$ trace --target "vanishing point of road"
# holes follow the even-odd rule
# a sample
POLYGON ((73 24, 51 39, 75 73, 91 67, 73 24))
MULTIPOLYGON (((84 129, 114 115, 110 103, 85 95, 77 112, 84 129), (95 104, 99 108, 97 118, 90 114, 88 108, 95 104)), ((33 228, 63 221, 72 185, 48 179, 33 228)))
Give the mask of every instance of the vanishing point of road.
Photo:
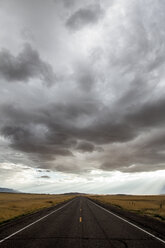
POLYGON ((53 248, 51 247, 60 248, 128 248, 126 247, 135 248, 165 248, 165 241, 141 228, 103 208, 91 201, 85 197, 76 197, 76 198, 62 205, 30 215, 24 218, 24 222, 17 220, 15 224, 2 226, 0 230, 0 248, 53 248))

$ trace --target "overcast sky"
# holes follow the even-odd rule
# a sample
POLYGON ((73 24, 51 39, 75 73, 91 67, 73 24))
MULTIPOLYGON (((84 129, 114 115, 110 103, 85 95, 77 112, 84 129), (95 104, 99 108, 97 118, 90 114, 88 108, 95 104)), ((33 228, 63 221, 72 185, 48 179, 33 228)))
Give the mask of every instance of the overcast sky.
POLYGON ((165 193, 165 24, 165 1, 161 0, 41 0, 0 0, 0 150, 0 187, 6 187, 28 192, 35 192, 56 193, 74 191, 100 193, 116 193, 149 194, 165 193))

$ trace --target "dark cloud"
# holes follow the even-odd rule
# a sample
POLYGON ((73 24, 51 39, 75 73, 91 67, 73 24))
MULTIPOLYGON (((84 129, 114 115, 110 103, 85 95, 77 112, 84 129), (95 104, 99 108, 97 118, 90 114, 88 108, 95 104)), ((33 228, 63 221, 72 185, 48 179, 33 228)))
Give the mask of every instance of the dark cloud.
POLYGON ((113 169, 119 170, 123 172, 132 172, 151 171, 160 170, 164 169, 165 153, 165 140, 164 129, 161 131, 156 130, 152 131, 147 131, 142 134, 134 140, 127 143, 123 143, 113 144, 107 151, 104 155, 104 157, 101 157, 101 161, 104 161, 101 166, 102 169, 109 170, 115 170, 113 169))
POLYGON ((95 150, 95 146, 91 143, 87 142, 82 142, 84 141, 80 142, 79 143, 76 148, 76 149, 81 151, 84 152, 93 152, 95 150))
POLYGON ((32 48, 29 44, 25 44, 23 49, 17 56, 13 56, 10 52, 10 51, 6 49, 2 49, 0 53, 0 75, 5 78, 8 82, 17 81, 25 82, 30 80, 32 78, 38 78, 44 81, 45 84, 49 85, 53 83, 55 83, 56 78, 52 68, 51 65, 43 61, 42 60, 39 55, 37 51, 33 49, 32 48))
POLYGON ((49 179, 50 177, 46 175, 44 175, 39 178, 49 179))
POLYGON ((103 14, 103 10, 102 10, 100 5, 98 4, 92 4, 94 5, 89 5, 83 8, 81 8, 71 15, 69 19, 68 19, 66 23, 67 27, 68 27, 73 30, 77 30, 87 25, 91 24, 95 24, 100 19, 103 14))
POLYGON ((11 13, 20 26, 19 31, 14 24, 14 33, 21 33, 20 37, 14 38, 1 46, 0 59, 0 85, 1 89, 0 108, 0 130, 3 142, 1 143, 1 154, 9 149, 2 161, 6 160, 29 165, 33 167, 72 173, 83 173, 96 168, 104 170, 118 170, 126 172, 152 171, 163 168, 165 159, 165 143, 164 132, 165 118, 164 81, 165 49, 164 42, 165 38, 164 13, 165 5, 159 1, 141 2, 118 1, 118 7, 115 1, 109 6, 109 1, 101 1, 99 6, 98 1, 79 1, 73 0, 53 1, 40 2, 40 9, 36 8, 39 1, 21 1, 21 5, 13 3, 15 7, 12 12, 7 8, 4 13, 11 13), (21 51, 22 37, 32 44, 26 44, 21 51), (54 74, 53 68, 57 69, 58 79, 54 74), (90 25, 91 34, 88 30, 82 28, 90 25), (78 34, 67 30, 79 30, 78 34), (47 85, 51 84, 52 87, 44 87, 43 82, 47 85), (68 20, 64 20, 64 13, 68 20), (99 27, 95 25, 99 20, 99 27), (22 83, 11 83, 17 81, 22 83), (9 47, 3 50, 2 47, 9 47), (27 5, 28 12, 25 11, 27 5), (58 84, 53 84, 58 80, 58 84), (20 156, 15 154, 20 152, 20 156))
MULTIPOLYGON (((1 128, 1 134, 10 141, 10 146, 15 149, 27 153, 34 161, 33 154, 39 158, 35 161, 43 168, 53 168, 51 162, 55 160, 58 156, 65 157, 73 157, 74 151, 78 150, 82 152, 90 152, 97 151, 97 145, 108 145, 112 144, 107 151, 102 148, 98 159, 101 163, 101 169, 108 170, 112 170, 116 169, 122 171, 129 172, 146 171, 164 168, 163 163, 165 159, 164 150, 164 138, 163 131, 159 132, 151 131, 158 127, 163 128, 165 120, 163 114, 164 106, 164 99, 153 102, 148 102, 138 107, 138 105, 131 109, 130 113, 127 113, 127 109, 120 112, 113 113, 108 109, 102 106, 102 111, 98 111, 100 106, 99 102, 81 102, 80 99, 67 105, 61 104, 48 105, 41 109, 36 110, 36 115, 34 111, 29 113, 21 112, 19 108, 13 108, 8 112, 9 108, 4 107, 3 116, 8 119, 9 123, 15 122, 15 125, 6 125, 1 128), (139 135, 150 131, 150 135, 137 142, 136 140, 139 135), (81 126, 81 118, 88 120, 86 125, 81 126)), ((62 165, 56 162, 53 169, 65 171, 78 171, 74 164, 70 165, 62 165)))
POLYGON ((128 114, 129 115, 125 117, 129 119, 127 120, 130 122, 132 122, 132 124, 140 127, 149 127, 147 128, 154 126, 160 126, 164 125, 165 119, 165 117, 163 113, 165 108, 165 99, 163 98, 164 99, 155 100, 151 101, 151 100, 148 102, 139 107, 137 106, 135 106, 133 112, 128 114))
MULTIPOLYGON (((57 156, 67 157, 73 156, 73 151, 78 150, 82 152, 90 152, 97 151, 97 145, 105 145, 112 144, 112 147, 108 149, 108 156, 102 147, 101 155, 99 158, 102 162, 101 168, 109 170, 117 169, 126 172, 145 171, 163 168, 162 164, 165 158, 163 151, 164 147, 164 137, 162 132, 158 134, 158 132, 153 133, 148 137, 139 142, 134 143, 134 139, 144 132, 155 128, 158 124, 162 127, 164 123, 163 111, 164 101, 160 101, 148 103, 139 108, 134 107, 134 113, 112 115, 109 110, 103 108, 101 112, 98 111, 97 103, 93 104, 85 102, 76 102, 70 106, 58 105, 48 105, 45 109, 39 110, 41 114, 28 116, 20 114, 19 116, 16 114, 19 109, 12 109, 13 115, 6 115, 11 117, 11 122, 14 120, 15 125, 10 126, 6 125, 1 129, 1 134, 10 140, 10 146, 15 149, 30 154, 36 154, 38 157, 38 163, 41 164, 41 161, 44 161, 43 168, 53 168, 50 164, 46 165, 46 162, 55 160, 57 156), (88 119, 93 115, 91 123, 85 126, 77 125, 73 122, 82 117, 88 119), (149 112, 153 119, 148 120, 145 116, 149 112), (22 126, 19 125, 22 121, 22 126)), ((66 166, 54 165, 54 169, 72 171, 76 168, 72 165, 70 169, 66 166)))
POLYGON ((56 143, 51 143, 48 139, 46 143, 46 137, 43 141, 41 137, 36 135, 33 131, 33 130, 28 127, 12 126, 5 126, 1 131, 4 136, 10 139, 11 145, 12 148, 28 153, 35 153, 41 155, 39 156, 48 160, 55 158, 55 156, 73 156, 72 152, 65 148, 65 146, 60 146, 60 144, 56 145, 56 143))

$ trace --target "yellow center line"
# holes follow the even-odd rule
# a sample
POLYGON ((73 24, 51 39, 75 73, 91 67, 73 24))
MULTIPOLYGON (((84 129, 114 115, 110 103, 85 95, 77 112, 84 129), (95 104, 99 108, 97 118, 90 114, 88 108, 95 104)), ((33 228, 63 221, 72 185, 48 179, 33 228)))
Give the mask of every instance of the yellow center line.
POLYGON ((82 222, 82 217, 80 217, 79 221, 82 222))

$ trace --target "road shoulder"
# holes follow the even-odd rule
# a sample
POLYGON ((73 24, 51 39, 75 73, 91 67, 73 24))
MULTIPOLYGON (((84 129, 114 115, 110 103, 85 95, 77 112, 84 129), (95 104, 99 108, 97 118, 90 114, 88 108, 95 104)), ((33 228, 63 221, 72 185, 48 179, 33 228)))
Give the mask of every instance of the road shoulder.
POLYGON ((142 228, 156 236, 164 240, 165 240, 165 222, 152 218, 148 216, 143 216, 136 213, 131 212, 117 207, 112 205, 106 204, 89 198, 89 200, 90 200, 96 203, 106 209, 121 217, 142 228))

